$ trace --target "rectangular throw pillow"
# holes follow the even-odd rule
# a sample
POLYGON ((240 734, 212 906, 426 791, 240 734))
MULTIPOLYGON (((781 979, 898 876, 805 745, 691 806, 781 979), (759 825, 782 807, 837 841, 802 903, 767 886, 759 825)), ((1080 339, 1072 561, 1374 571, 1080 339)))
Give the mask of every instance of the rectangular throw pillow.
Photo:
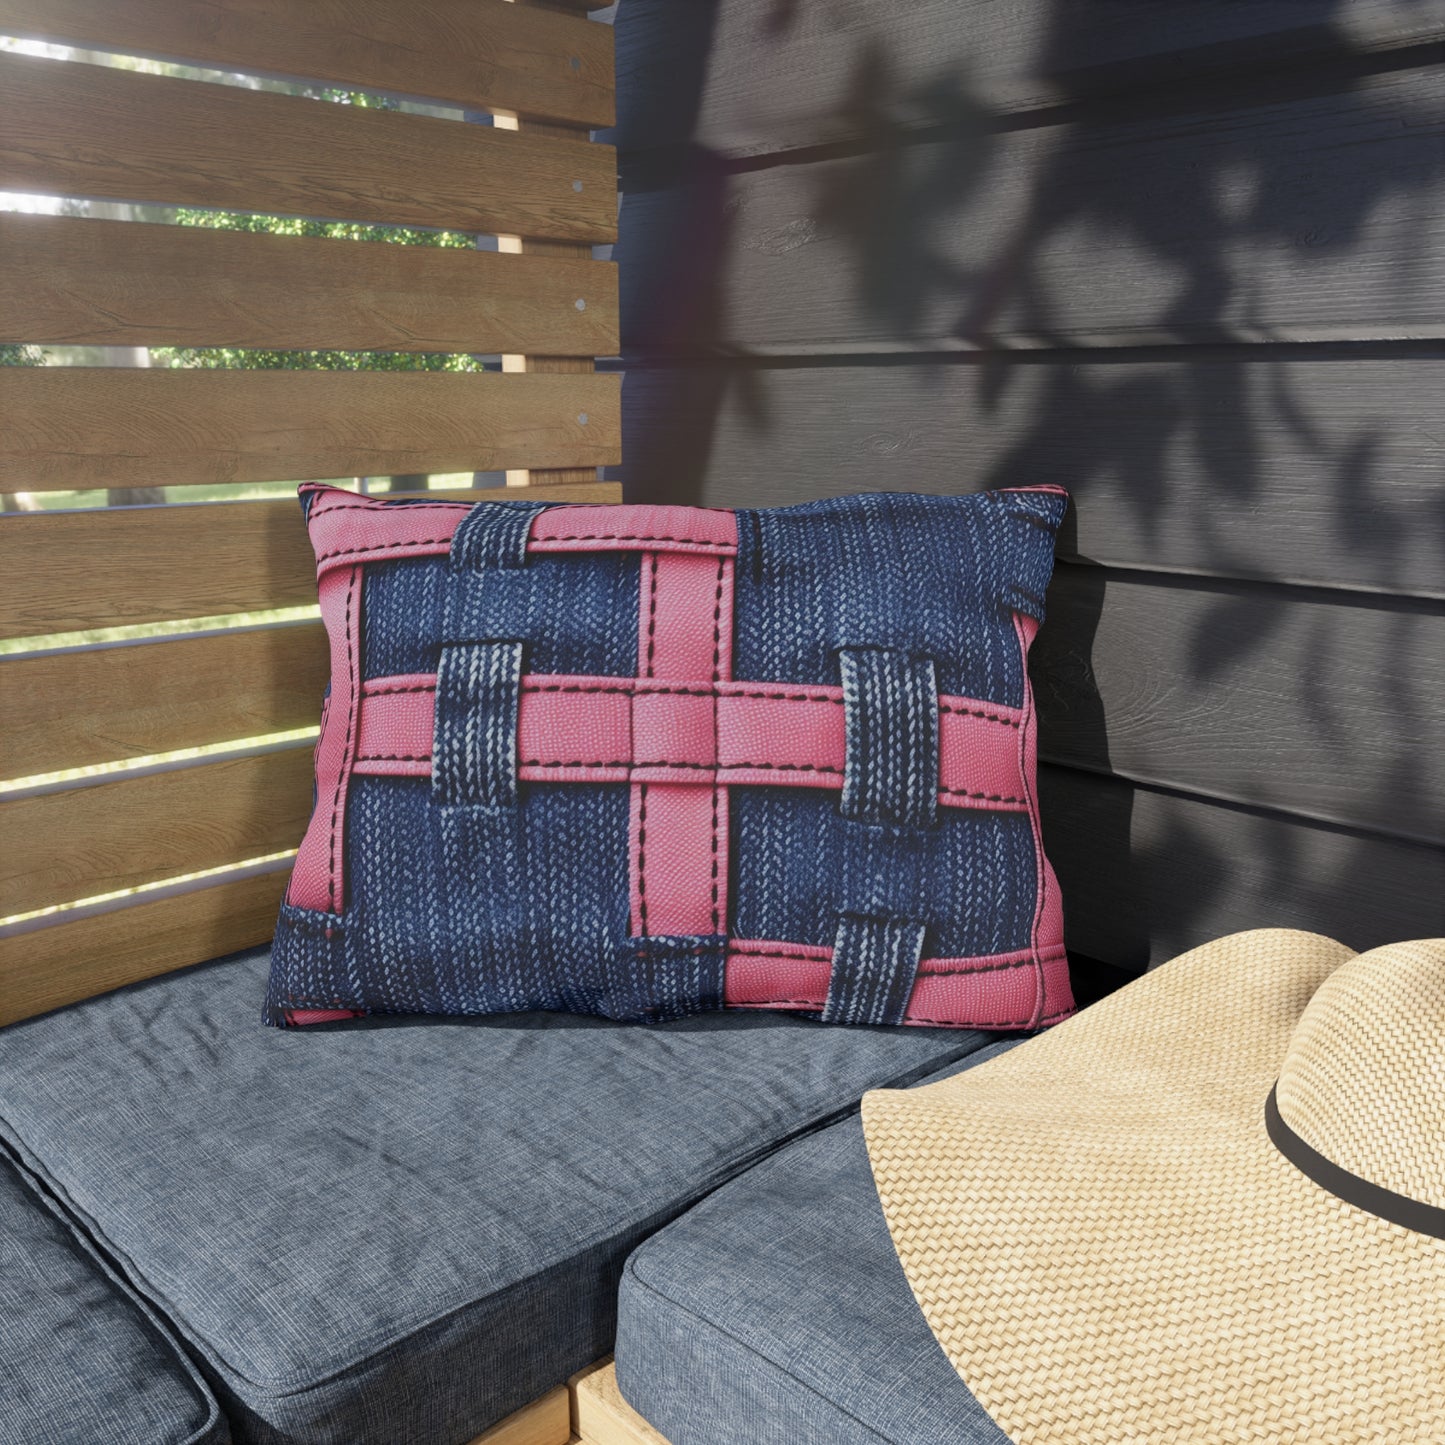
POLYGON ((367 499, 323 485, 302 487, 331 653, 331 678, 316 755, 316 803, 280 916, 265 1014, 271 1024, 306 1023, 357 1013, 481 1014, 545 1009, 653 1021, 724 1008, 799 1010, 836 1023, 1036 1028, 1072 1011, 1058 886, 1041 846, 1035 790, 1036 723, 1025 660, 1040 620, 1067 494, 1045 486, 954 498, 880 493, 767 510, 367 499))

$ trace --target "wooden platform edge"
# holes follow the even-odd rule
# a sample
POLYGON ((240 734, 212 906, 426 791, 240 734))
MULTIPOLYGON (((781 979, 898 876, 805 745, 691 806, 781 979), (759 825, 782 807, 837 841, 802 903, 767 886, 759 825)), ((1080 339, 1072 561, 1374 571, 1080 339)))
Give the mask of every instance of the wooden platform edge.
POLYGON ((559 1385, 477 1436, 467 1445, 568 1445, 571 1429, 570 1397, 568 1386, 559 1385))
POLYGON ((618 1386, 614 1361, 609 1357, 580 1372, 570 1380, 572 1439, 573 1445, 669 1445, 668 1441, 625 1401, 618 1386))

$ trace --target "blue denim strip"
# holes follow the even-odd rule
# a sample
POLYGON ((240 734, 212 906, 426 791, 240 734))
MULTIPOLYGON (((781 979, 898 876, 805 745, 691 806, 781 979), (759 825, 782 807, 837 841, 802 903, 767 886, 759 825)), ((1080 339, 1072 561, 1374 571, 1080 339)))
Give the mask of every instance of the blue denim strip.
POLYGON ((288 1010, 361 1006, 358 1001, 368 995, 353 951, 348 946, 345 918, 283 903, 273 946, 273 957, 278 965, 271 971, 262 1019, 271 1025, 282 1026, 288 1010))
POLYGON ((460 523, 453 535, 448 561, 453 571, 478 573, 492 569, 519 568, 527 564, 527 544, 533 520, 550 504, 535 501, 505 502, 475 507, 460 523))
POLYGON ((846 749, 841 811, 845 817, 861 822, 920 827, 932 825, 936 819, 939 771, 938 700, 933 660, 890 649, 844 648, 839 655, 844 701, 846 749))
POLYGON ((838 926, 828 993, 821 1017, 824 1022, 875 1025, 902 1024, 922 951, 925 929, 923 923, 899 918, 866 918, 845 913, 838 926))
POLYGON ((517 735, 523 643, 509 642, 450 643, 442 648, 437 675, 431 782, 433 799, 439 804, 455 806, 510 807, 517 803, 517 735))

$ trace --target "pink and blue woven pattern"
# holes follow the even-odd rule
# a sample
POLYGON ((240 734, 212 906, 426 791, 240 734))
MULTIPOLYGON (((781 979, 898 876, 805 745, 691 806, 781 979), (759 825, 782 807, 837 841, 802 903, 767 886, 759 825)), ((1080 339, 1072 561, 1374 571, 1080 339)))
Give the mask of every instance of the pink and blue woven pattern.
POLYGON ((348 1013, 493 1013, 549 1009, 655 1021, 724 1007, 787 1009, 839 1023, 1034 1029, 1072 1011, 1057 884, 1041 848, 1035 799, 1036 722, 1026 671, 1067 497, 1052 487, 951 498, 880 494, 760 511, 380 501, 310 484, 303 491, 332 653, 332 679, 317 755, 317 803, 278 924, 266 1018, 280 1025, 348 1013))

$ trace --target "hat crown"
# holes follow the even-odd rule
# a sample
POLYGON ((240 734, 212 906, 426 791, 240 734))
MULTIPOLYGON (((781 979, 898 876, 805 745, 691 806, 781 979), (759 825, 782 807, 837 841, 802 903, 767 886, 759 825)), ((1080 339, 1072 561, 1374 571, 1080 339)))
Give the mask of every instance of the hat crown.
POLYGON ((1362 954, 1339 967, 1319 988, 1300 1018, 1275 1086, 1279 1115, 1294 1133, 1326 1160, 1357 1178, 1422 1204, 1445 1209, 1445 940, 1430 940, 1362 954))

